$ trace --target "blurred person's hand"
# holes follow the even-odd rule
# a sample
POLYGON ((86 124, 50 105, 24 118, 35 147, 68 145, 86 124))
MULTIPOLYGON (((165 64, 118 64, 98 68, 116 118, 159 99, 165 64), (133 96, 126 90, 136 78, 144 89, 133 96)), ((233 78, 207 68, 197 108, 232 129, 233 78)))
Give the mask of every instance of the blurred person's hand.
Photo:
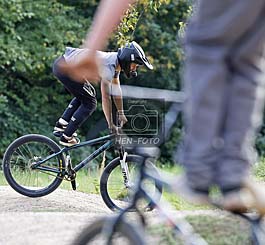
POLYGON ((79 53, 74 60, 69 60, 69 62, 61 62, 59 65, 60 69, 63 73, 68 75, 70 77, 75 81, 80 83, 84 83, 87 81, 92 82, 90 83, 96 84, 100 82, 99 68, 100 62, 97 57, 96 52, 96 51, 87 50, 84 52, 79 53))

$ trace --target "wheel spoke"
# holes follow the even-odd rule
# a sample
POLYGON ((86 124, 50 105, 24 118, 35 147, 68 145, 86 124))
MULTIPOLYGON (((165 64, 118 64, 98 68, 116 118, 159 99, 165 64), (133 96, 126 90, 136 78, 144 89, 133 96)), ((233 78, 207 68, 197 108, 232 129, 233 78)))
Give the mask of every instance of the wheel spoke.
MULTIPOLYGON (((114 160, 108 164, 103 173, 101 179, 101 193, 104 201, 109 208, 114 209, 125 209, 132 200, 134 194, 134 190, 137 184, 138 179, 139 175, 139 168, 142 162, 142 157, 129 155, 126 160, 128 167, 128 172, 130 177, 129 182, 125 181, 124 177, 124 173, 121 168, 119 158, 114 160)), ((150 190, 151 195, 158 196, 156 192, 156 187, 158 187, 154 180, 146 179, 141 183, 150 190)), ((149 201, 144 199, 143 199, 138 202, 137 206, 144 209, 148 206, 150 210, 153 208, 149 206, 149 201)), ((155 167, 150 163, 151 169, 152 167, 155 171, 155 167)), ((160 190, 162 189, 160 186, 160 190)))
MULTIPOLYGON (((33 136, 29 135, 24 137, 29 139, 24 141, 22 136, 21 138, 22 143, 18 144, 17 141, 13 148, 9 149, 8 160, 6 160, 7 164, 5 170, 5 175, 9 183, 12 182, 12 187, 19 192, 26 195, 41 196, 47 189, 47 193, 51 188, 56 188, 62 180, 62 178, 58 178, 58 174, 54 174, 54 172, 39 170, 36 168, 32 170, 32 164, 46 158, 53 153, 61 149, 48 138, 44 136, 33 136)), ((40 166, 49 168, 55 171, 59 171, 60 167, 61 156, 59 155, 46 161, 40 166)))

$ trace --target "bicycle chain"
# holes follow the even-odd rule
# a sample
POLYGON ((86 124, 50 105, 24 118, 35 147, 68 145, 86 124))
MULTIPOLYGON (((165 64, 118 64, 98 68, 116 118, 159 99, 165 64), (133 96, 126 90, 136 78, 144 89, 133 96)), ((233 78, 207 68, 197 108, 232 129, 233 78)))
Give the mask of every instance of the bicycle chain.
MULTIPOLYGON (((60 173, 59 176, 57 175, 52 174, 45 171, 41 171, 40 169, 40 172, 45 174, 50 175, 59 179, 61 179, 67 181, 72 181, 73 179, 71 179, 71 177, 66 174, 62 177, 60 175, 62 175, 62 173, 60 173)), ((76 172, 74 172, 72 176, 74 176, 74 178, 75 180, 76 176, 76 172)), ((65 168, 62 168, 62 170, 65 170, 65 168)))

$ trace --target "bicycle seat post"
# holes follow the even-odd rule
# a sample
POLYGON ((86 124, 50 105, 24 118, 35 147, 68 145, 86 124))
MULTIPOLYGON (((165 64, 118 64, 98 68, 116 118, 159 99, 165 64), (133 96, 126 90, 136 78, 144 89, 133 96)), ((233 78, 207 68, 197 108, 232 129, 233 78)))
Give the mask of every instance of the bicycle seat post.
POLYGON ((70 154, 67 153, 65 160, 65 166, 68 171, 68 168, 71 163, 71 159, 70 154))

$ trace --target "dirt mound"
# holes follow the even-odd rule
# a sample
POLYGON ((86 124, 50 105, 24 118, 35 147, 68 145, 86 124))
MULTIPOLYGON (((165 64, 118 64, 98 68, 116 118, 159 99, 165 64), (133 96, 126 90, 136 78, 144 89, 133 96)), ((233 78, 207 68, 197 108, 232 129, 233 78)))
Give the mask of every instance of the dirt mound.
POLYGON ((100 195, 83 193, 81 192, 58 189, 52 193, 46 196, 38 198, 32 198, 23 196, 16 192, 8 186, 0 186, 0 202, 1 212, 11 211, 14 212, 68 212, 91 212, 92 209, 94 213, 102 213, 111 212, 105 205, 100 195))
MULTIPOLYGON (((86 226, 101 216, 113 214, 105 205, 100 195, 88 194, 76 191, 70 191, 59 189, 44 197, 38 198, 32 198, 26 197, 17 193, 10 186, 0 186, 0 245, 66 245, 70 245, 77 234, 86 226)), ((177 218, 187 215, 220 215, 220 212, 209 210, 204 210, 200 211, 172 211, 172 215, 177 218)), ((156 211, 146 213, 149 223, 161 222, 156 211)))
POLYGON ((31 198, 20 195, 8 186, 0 186, 0 225, 1 229, 0 236, 0 244, 7 245, 32 245, 40 245, 44 244, 55 245, 59 245, 70 244, 76 234, 85 226, 100 216, 113 213, 105 206, 100 195, 91 194, 87 194, 79 192, 58 189, 47 196, 39 198, 31 198))

